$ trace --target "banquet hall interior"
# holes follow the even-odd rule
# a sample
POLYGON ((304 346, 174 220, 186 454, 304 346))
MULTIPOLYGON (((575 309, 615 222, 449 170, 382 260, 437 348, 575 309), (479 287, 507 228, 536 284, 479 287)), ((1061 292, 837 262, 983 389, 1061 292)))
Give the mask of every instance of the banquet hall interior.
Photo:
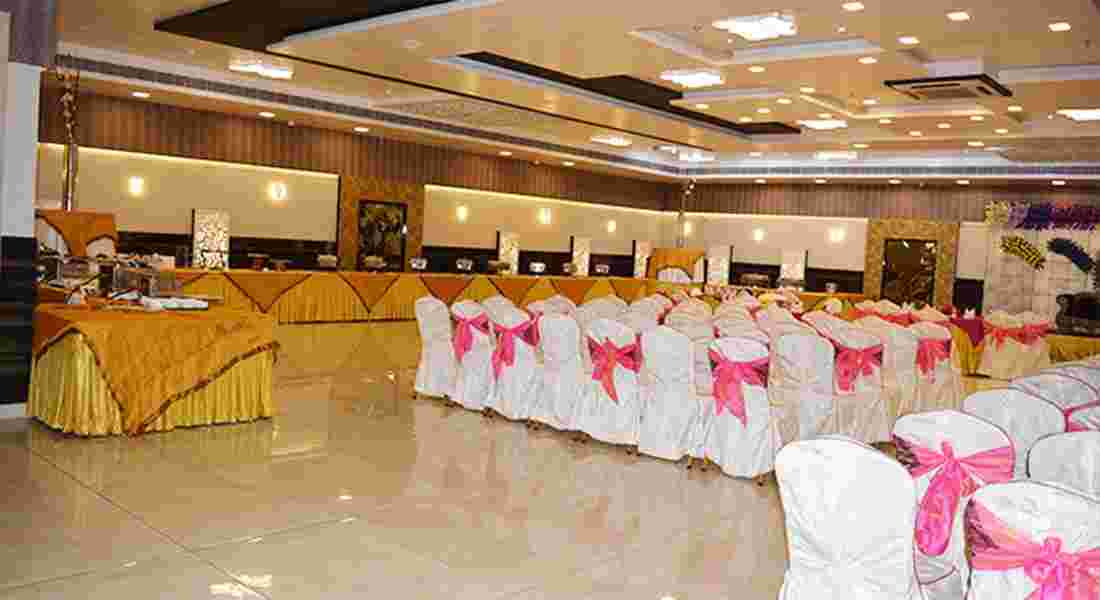
POLYGON ((560 0, 0 0, 0 521, 0 598, 313 599, 317 598, 640 599, 1084 600, 1100 593, 1100 1, 696 0, 678 3, 560 0))

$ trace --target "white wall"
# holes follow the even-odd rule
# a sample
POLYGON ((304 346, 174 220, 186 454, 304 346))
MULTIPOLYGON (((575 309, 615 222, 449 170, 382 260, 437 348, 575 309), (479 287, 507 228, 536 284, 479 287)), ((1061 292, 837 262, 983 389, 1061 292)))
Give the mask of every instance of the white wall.
MULTIPOLYGON (((226 209, 231 215, 232 236, 332 241, 336 238, 339 180, 337 175, 88 148, 81 148, 76 197, 76 209, 114 213, 119 230, 190 235, 192 208, 226 209), (271 199, 269 187, 274 183, 286 184, 287 198, 281 202, 271 199), (145 183, 142 195, 130 194, 129 183, 131 177, 141 177, 145 183)), ((63 146, 40 143, 37 198, 36 207, 55 208, 60 205, 62 181, 63 146)))
POLYGON ((570 247, 570 236, 587 237, 592 239, 591 253, 632 255, 633 240, 652 241, 661 246, 662 222, 671 222, 676 217, 667 213, 551 199, 538 197, 429 185, 426 189, 424 244, 428 246, 495 248, 497 230, 519 234, 521 250, 568 252, 570 247), (551 220, 549 225, 540 224, 538 217, 541 210, 548 210, 551 220), (460 206, 466 207, 468 218, 461 223, 456 215, 460 206), (608 233, 608 221, 616 222, 616 232, 608 233))

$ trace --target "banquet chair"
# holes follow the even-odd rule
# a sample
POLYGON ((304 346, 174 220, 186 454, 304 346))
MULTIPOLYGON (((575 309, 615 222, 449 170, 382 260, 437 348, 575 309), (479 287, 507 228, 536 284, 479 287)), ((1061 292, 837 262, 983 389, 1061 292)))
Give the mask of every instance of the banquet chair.
POLYGON ((918 337, 916 369, 917 385, 917 405, 921 410, 956 409, 960 408, 963 395, 963 385, 961 375, 951 357, 953 340, 950 328, 931 322, 918 322, 907 328, 918 337))
POLYGON ((703 403, 699 426, 703 441, 703 456, 716 464, 729 476, 749 478, 760 476, 773 470, 775 456, 782 444, 777 422, 773 418, 767 390, 769 363, 769 350, 757 341, 744 338, 722 338, 710 343, 708 356, 713 366, 712 394, 701 396, 703 403))
POLYGON ((674 283, 687 284, 692 283, 692 275, 681 268, 677 267, 669 267, 660 270, 657 274, 658 281, 674 283))
POLYGON ((1032 313, 1024 313, 1014 316, 1001 311, 995 311, 986 318, 986 333, 978 373, 994 378, 1007 380, 1031 374, 1050 366, 1049 347, 1046 338, 1047 325, 1041 317, 1032 313))
POLYGON ((673 313, 666 320, 665 325, 689 338, 694 348, 695 374, 696 387, 704 394, 709 394, 711 383, 711 369, 709 360, 707 356, 709 345, 715 336, 715 329, 712 321, 707 317, 700 317, 691 314, 673 313))
POLYGON ((1064 416, 1056 405, 1016 389, 1005 388, 974 393, 963 401, 963 412, 983 419, 999 427, 1006 432, 1013 443, 1016 454, 1014 473, 1015 477, 1020 478, 1026 477, 1027 453, 1033 444, 1043 436, 1065 432, 1064 416))
POLYGON ((872 315, 853 321, 855 325, 877 335, 884 345, 883 365, 882 370, 884 399, 890 408, 891 414, 903 415, 926 410, 924 406, 918 403, 917 382, 917 363, 918 337, 906 328, 872 315))
POLYGON ((1028 455, 1028 477, 1033 480, 1058 484, 1080 492, 1092 498, 1100 500, 1100 431, 1080 431, 1051 435, 1040 439, 1032 447, 1028 455))
POLYGON ((652 294, 646 297, 652 300, 658 304, 664 309, 666 310, 672 307, 674 303, 671 298, 663 294, 652 294))
POLYGON ((1064 374, 1078 379, 1100 391, 1100 364, 1080 361, 1069 363, 1060 363, 1042 371, 1041 373, 1046 373, 1051 372, 1064 374))
POLYGON ((544 300, 540 300, 529 303, 525 308, 531 315, 560 314, 557 308, 549 304, 544 300))
POLYGON ((630 327, 638 333, 642 334, 658 327, 659 325, 657 318, 649 313, 641 311, 629 310, 620 314, 616 320, 630 327))
POLYGON ((491 332, 491 324, 485 309, 479 304, 471 300, 463 300, 454 304, 450 310, 456 323, 453 336, 457 371, 452 400, 471 410, 481 411, 485 406, 493 389, 492 367, 491 362, 494 349, 494 339, 491 332))
POLYGON ((421 343, 421 354, 415 378, 414 389, 417 394, 436 397, 448 397, 453 395, 457 369, 455 360, 450 311, 444 302, 431 296, 425 296, 416 300, 414 306, 421 343))
POLYGON ((587 380, 578 350, 581 340, 580 330, 575 320, 567 315, 545 315, 539 322, 543 365, 538 377, 534 405, 531 411, 531 419, 562 431, 574 430, 574 419, 578 402, 587 389, 587 380))
POLYGON ((565 296, 560 294, 555 294, 546 300, 547 303, 557 308, 560 313, 573 315, 578 307, 572 300, 565 296))
POLYGON ((488 311, 499 309, 515 307, 515 303, 505 296, 497 294, 489 297, 481 301, 482 306, 488 311))
POLYGON ((778 427, 784 442, 810 438, 826 431, 833 412, 834 349, 826 340, 815 333, 802 330, 772 337, 771 344, 772 354, 769 373, 768 392, 770 404, 774 407, 778 427))
POLYGON ((735 319, 733 320, 715 320, 714 326, 716 337, 741 337, 751 339, 760 343, 766 346, 770 344, 770 337, 752 321, 735 319))
POLYGON ((1014 481, 983 487, 973 495, 964 515, 971 573, 969 600, 1078 600, 1098 598, 1097 575, 1100 563, 1100 502, 1062 487, 1034 481, 1014 481))
POLYGON ((1020 390, 1056 405, 1064 416, 1065 431, 1090 430, 1100 431, 1100 412, 1088 410, 1092 408, 1100 408, 1100 390, 1072 375, 1052 369, 1034 375, 1013 380, 1010 384, 1011 388, 1020 390))
POLYGON ((642 354, 646 358, 642 367, 640 397, 641 410, 638 443, 638 453, 678 462, 692 447, 694 429, 700 416, 700 404, 696 397, 694 374, 694 353, 692 340, 664 325, 642 333, 641 340, 642 354))
POLYGON ((753 319, 751 312, 744 305, 730 304, 727 303, 720 306, 714 311, 714 320, 722 319, 727 320, 737 319, 735 320, 745 320, 752 321, 753 319))
POLYGON ((947 315, 930 305, 926 305, 920 309, 911 313, 913 319, 918 322, 928 322, 945 326, 949 326, 950 320, 947 315))
POLYGON ((791 442, 778 452, 775 466, 785 518, 789 563, 778 600, 918 600, 922 597, 914 567, 915 483, 906 471, 893 459, 858 441, 837 437, 791 442))
POLYGON ((963 598, 969 574, 965 558, 965 539, 963 529, 963 511, 970 495, 981 486, 1013 479, 1015 453, 1008 435, 996 426, 979 418, 953 410, 942 410, 902 416, 895 424, 893 434, 898 459, 908 470, 916 483, 918 502, 916 529, 916 569, 926 600, 953 600, 963 598))
POLYGON ((592 366, 586 392, 578 400, 575 427, 597 440, 612 444, 637 445, 640 412, 639 393, 639 374, 642 358, 635 331, 623 324, 609 319, 596 319, 589 327, 583 344, 587 346, 591 355, 592 366))
POLYGON ((889 441, 891 427, 897 416, 888 405, 883 395, 882 370, 884 347, 879 338, 866 331, 839 320, 830 324, 829 337, 836 351, 834 369, 833 410, 823 432, 842 434, 867 443, 889 441))
POLYGON ((496 344, 491 359, 491 371, 494 382, 487 406, 511 421, 529 419, 536 394, 540 368, 537 352, 539 344, 539 318, 531 316, 521 309, 512 307, 497 309, 496 313, 489 312, 496 344))

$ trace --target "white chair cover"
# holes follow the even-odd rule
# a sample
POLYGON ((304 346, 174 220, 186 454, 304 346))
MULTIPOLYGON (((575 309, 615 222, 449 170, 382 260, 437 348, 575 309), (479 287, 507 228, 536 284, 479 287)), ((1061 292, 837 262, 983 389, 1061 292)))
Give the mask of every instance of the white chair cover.
POLYGON ((702 300, 695 298, 688 298, 676 306, 673 312, 686 312, 709 317, 713 315, 713 311, 709 304, 702 300))
POLYGON ((515 307, 515 303, 503 295, 494 295, 487 298, 481 302, 482 305, 488 312, 499 308, 510 308, 515 307))
MULTIPOLYGON (((774 457, 783 443, 776 420, 772 418, 767 388, 742 382, 739 388, 745 411, 745 423, 727 407, 723 407, 719 415, 718 391, 712 382, 712 393, 701 397, 703 404, 698 425, 703 431, 703 456, 716 464, 729 476, 750 478, 774 470, 774 457)), ((769 359, 768 349, 758 342, 743 338, 724 338, 710 343, 709 350, 734 363, 743 363, 769 359)))
MULTIPOLYGON (((476 328, 471 328, 472 345, 469 351, 460 358, 456 356, 457 372, 453 400, 470 410, 482 410, 488 400, 493 388, 493 381, 491 369, 491 359, 494 347, 494 340, 491 333, 487 334, 476 328)), ((487 313, 480 304, 470 300, 463 300, 454 304, 450 310, 457 319, 475 319, 487 313)), ((455 327, 462 327, 461 322, 455 327)), ((454 335, 459 335, 457 329, 454 335)))
MULTIPOLYGON (((1100 503, 1072 491, 1038 482, 1016 481, 986 486, 973 495, 966 514, 968 537, 972 551, 978 555, 971 558, 972 573, 969 600, 1016 600, 1048 598, 1082 599, 1096 597, 1079 586, 1077 593, 1057 594, 1043 594, 1043 585, 1028 576, 1023 565, 1005 570, 986 569, 976 561, 985 556, 1004 553, 1009 549, 1030 548, 1025 556, 1041 564, 1035 564, 1033 574, 1042 573, 1043 547, 1058 544, 1059 566, 1068 569, 1069 556, 1092 550, 1094 556, 1100 544, 1100 503), (981 515, 991 515, 999 523, 991 524, 981 515)), ((1078 572, 1051 573, 1051 583, 1061 580, 1089 578, 1090 574, 1078 572)), ((1096 559, 1090 560, 1091 578, 1096 578, 1096 559)), ((1046 565, 1053 570, 1055 565, 1046 565)))
POLYGON ((671 307, 674 303, 670 298, 663 294, 653 294, 647 297, 647 298, 652 300, 660 304, 663 309, 667 309, 671 307))
POLYGON ((911 313, 912 317, 916 320, 922 322, 930 322, 940 324, 944 324, 949 322, 949 317, 929 304, 922 308, 911 313))
POLYGON ((509 344, 507 337, 512 336, 511 345, 514 350, 514 361, 512 365, 503 364, 497 377, 486 405, 510 420, 521 420, 529 418, 536 395, 541 366, 537 354, 537 345, 533 345, 527 340, 538 340, 537 331, 529 330, 527 335, 513 335, 507 332, 528 323, 530 328, 537 329, 537 321, 521 309, 512 307, 498 309, 496 314, 490 311, 490 316, 493 326, 493 333, 496 340, 494 361, 500 361, 509 344))
POLYGON ((414 388, 416 392, 428 396, 443 397, 453 395, 457 369, 453 349, 450 311, 444 302, 431 296, 425 296, 418 299, 414 304, 421 344, 421 354, 415 378, 414 388))
MULTIPOLYGON (((897 414, 891 413, 883 395, 881 366, 870 364, 869 373, 860 370, 856 371, 851 390, 842 389, 840 377, 836 377, 834 383, 834 397, 832 418, 821 432, 845 435, 867 443, 889 441, 891 428, 897 414)), ((881 341, 873 334, 838 320, 830 323, 830 337, 837 348, 835 359, 837 363, 843 360, 841 347, 863 352, 878 347, 885 351, 881 341)), ((834 373, 842 367, 838 364, 834 366, 834 373)))
POLYGON ((1016 452, 1015 475, 1019 478, 1026 477, 1027 454, 1032 445, 1043 436, 1065 432, 1063 415, 1057 406, 1021 391, 1009 388, 1005 388, 974 393, 963 401, 963 411, 983 419, 999 427, 1006 432, 1013 443, 1016 452))
POLYGON ((682 269, 677 267, 668 267, 670 268, 661 269, 657 274, 658 281, 684 284, 688 284, 692 283, 692 276, 690 275, 682 269))
POLYGON ((905 328, 872 315, 856 320, 855 324, 877 335, 884 346, 883 369, 883 394, 890 413, 899 416, 933 409, 919 404, 917 390, 917 358, 918 338, 914 333, 905 328))
MULTIPOLYGON (((1050 366, 1049 347, 1045 334, 1034 343, 1028 345, 1012 337, 1008 337, 999 342, 991 332, 987 331, 978 370, 979 373, 994 378, 1007 380, 1032 374, 1050 366)), ((1002 311, 994 311, 986 319, 993 327, 1014 329, 1029 325, 1035 326, 1041 324, 1043 320, 1031 313, 1012 316, 1002 311)))
POLYGON ((1075 362, 1073 363, 1061 363, 1044 370, 1043 372, 1051 372, 1060 373, 1074 377, 1086 383, 1096 389, 1100 391, 1100 368, 1097 364, 1085 362, 1075 362))
MULTIPOLYGON (((921 462, 917 450, 930 451, 946 458, 945 445, 950 445, 951 455, 968 478, 977 486, 1007 481, 1013 477, 1014 455, 1011 451, 1012 443, 1006 433, 992 424, 979 418, 953 410, 943 410, 904 416, 896 422, 893 433, 899 461, 911 471, 924 471, 930 466, 921 462), (1001 449, 1009 449, 1008 461, 975 458, 978 465, 998 465, 990 470, 971 468, 966 461, 980 453, 989 453, 1001 449), (983 480, 983 474, 989 477, 992 481, 983 480)), ((965 553, 965 534, 963 528, 963 514, 969 494, 961 493, 953 509, 941 506, 930 497, 928 510, 930 524, 935 524, 937 511, 947 508, 954 511, 954 518, 949 527, 949 541, 942 553, 935 555, 940 550, 927 543, 930 553, 926 555, 918 538, 916 556, 916 569, 927 600, 954 600, 963 598, 969 576, 965 553)), ((923 473, 913 473, 917 489, 919 527, 923 500, 929 494, 931 482, 949 467, 945 462, 923 473)), ((955 489, 967 491, 965 484, 955 489)))
POLYGON ((761 303, 758 298, 748 291, 742 290, 734 300, 735 303, 749 308, 757 307, 761 305, 761 303))
POLYGON ((790 333, 771 338, 772 357, 769 374, 768 400, 774 409, 780 433, 784 442, 810 438, 828 430, 833 413, 833 388, 834 350, 828 341, 812 332, 803 332, 790 333))
POLYGON ((1081 431, 1052 435, 1042 438, 1033 445, 1028 455, 1028 475, 1032 480, 1055 483, 1080 492, 1095 499, 1100 499, 1100 431, 1081 431))
POLYGON ((1084 429, 1100 431, 1100 411, 1089 411, 1090 408, 1100 408, 1100 391, 1084 381, 1064 371, 1048 370, 1035 375, 1014 380, 1009 386, 1048 401, 1057 406, 1063 413, 1066 430, 1084 429))
MULTIPOLYGON (((934 369, 927 373, 923 372, 920 368, 916 368, 918 405, 923 410, 950 409, 959 409, 964 395, 962 377, 952 357, 953 349, 945 360, 937 361, 934 369)), ((931 322, 918 322, 907 328, 918 337, 918 344, 932 342, 953 344, 951 332, 947 327, 931 322)), ((918 359, 920 350, 918 346, 918 359)))
POLYGON ((567 297, 559 294, 557 294, 547 299, 546 302, 551 305, 556 307, 561 313, 571 315, 576 311, 577 307, 573 301, 567 297))
MULTIPOLYGON (((638 373, 626 368, 621 364, 615 364, 612 379, 618 398, 613 400, 593 372, 587 384, 587 391, 577 403, 578 408, 575 423, 576 428, 601 441, 612 444, 633 445, 637 443, 640 413, 638 373)), ((621 323, 607 319, 596 319, 589 327, 587 337, 600 346, 608 339, 619 349, 637 343, 635 331, 621 323)))
POLYGON ((753 319, 751 312, 747 308, 742 305, 726 303, 722 305, 715 311, 714 316, 715 320, 745 320, 752 321, 753 319))
POLYGON ((686 336, 667 327, 658 327, 642 334, 642 348, 645 359, 641 379, 642 383, 640 392, 641 414, 638 447, 640 453, 672 461, 679 460, 691 450, 693 429, 699 419, 701 406, 696 397, 694 377, 694 351, 692 341, 686 336))
POLYGON ((851 440, 832 438, 793 442, 782 448, 776 459, 776 472, 785 515, 789 558, 790 562, 778 600, 919 600, 921 595, 914 569, 915 484, 905 470, 895 461, 872 448, 851 440))
POLYGON ((543 363, 538 382, 535 404, 531 414, 532 419, 563 431, 575 429, 574 420, 578 402, 587 391, 588 386, 579 349, 581 341, 580 331, 575 319, 565 315, 546 315, 539 322, 543 363))
POLYGON ((738 337, 751 339, 760 343, 766 346, 770 344, 770 338, 765 332, 757 327, 754 322, 750 321, 736 320, 721 320, 715 322, 715 328, 720 337, 738 337))
POLYGON ((874 312, 883 315, 896 315, 902 313, 902 308, 895 303, 887 299, 883 299, 874 303, 874 312))
POLYGON ((635 310, 629 310, 621 314, 616 319, 639 333, 644 333, 658 327, 659 326, 657 318, 652 314, 635 310))

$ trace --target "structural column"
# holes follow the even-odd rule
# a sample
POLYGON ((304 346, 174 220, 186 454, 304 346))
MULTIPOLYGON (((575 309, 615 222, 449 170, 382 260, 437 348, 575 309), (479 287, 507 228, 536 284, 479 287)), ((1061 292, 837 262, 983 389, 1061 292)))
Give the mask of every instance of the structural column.
POLYGON ((35 282, 36 241, 34 235, 34 209, 35 205, 40 83, 43 70, 53 61, 56 47, 56 0, 0 0, 0 417, 21 415, 24 411, 18 405, 26 402, 32 358, 33 312, 37 300, 35 282))

